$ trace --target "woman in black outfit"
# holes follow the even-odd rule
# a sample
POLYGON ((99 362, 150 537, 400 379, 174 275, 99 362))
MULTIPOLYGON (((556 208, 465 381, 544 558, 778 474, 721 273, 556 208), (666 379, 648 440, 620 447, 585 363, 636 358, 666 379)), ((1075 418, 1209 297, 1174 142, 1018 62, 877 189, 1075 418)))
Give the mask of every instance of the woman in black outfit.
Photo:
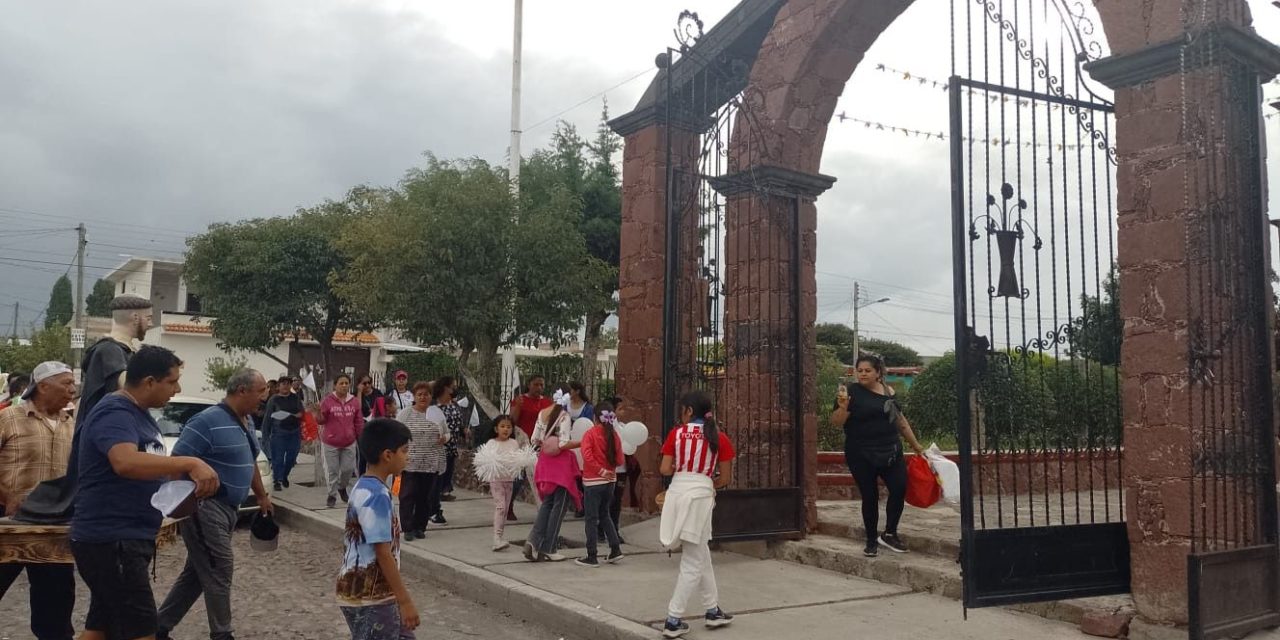
POLYGON ((903 511, 907 482, 907 474, 902 444, 903 437, 918 455, 922 455, 923 449, 894 398, 893 389, 884 383, 884 365, 878 357, 865 354, 859 357, 856 364, 857 383, 843 387, 831 417, 831 425, 844 427, 846 460, 861 496, 863 521, 867 538, 864 554, 869 557, 877 556, 879 545, 898 553, 904 553, 908 550, 897 534, 897 527, 903 511), (886 508, 886 527, 878 537, 878 478, 884 481, 889 493, 886 508))

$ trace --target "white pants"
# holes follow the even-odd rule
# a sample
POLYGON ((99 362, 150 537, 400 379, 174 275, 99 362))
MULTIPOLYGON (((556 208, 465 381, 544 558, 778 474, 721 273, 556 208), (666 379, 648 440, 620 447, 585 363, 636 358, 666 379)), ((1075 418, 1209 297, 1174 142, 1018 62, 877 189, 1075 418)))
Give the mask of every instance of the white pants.
POLYGON ((702 594, 703 610, 714 609, 718 604, 718 590, 712 565, 712 555, 707 543, 696 544, 684 540, 682 544, 682 553, 679 576, 669 606, 668 615, 672 617, 683 617, 690 598, 696 590, 700 590, 702 594))
POLYGON ((340 489, 345 491, 351 483, 351 479, 356 467, 356 456, 355 445, 342 448, 336 448, 328 445, 323 445, 323 452, 327 475, 328 497, 337 497, 340 489))

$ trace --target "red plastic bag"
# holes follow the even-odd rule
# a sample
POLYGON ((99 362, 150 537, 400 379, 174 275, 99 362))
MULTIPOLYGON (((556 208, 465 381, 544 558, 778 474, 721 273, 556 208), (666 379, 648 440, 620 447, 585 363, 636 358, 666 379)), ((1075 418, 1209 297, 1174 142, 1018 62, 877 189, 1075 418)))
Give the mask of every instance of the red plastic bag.
POLYGON ((310 411, 303 411, 302 430, 301 436, 304 442, 310 442, 318 439, 319 426, 317 421, 310 411))
POLYGON ((905 499, 908 504, 920 508, 928 508, 935 504, 941 499, 942 489, 941 484, 927 460, 917 455, 909 458, 907 465, 907 487, 905 499))

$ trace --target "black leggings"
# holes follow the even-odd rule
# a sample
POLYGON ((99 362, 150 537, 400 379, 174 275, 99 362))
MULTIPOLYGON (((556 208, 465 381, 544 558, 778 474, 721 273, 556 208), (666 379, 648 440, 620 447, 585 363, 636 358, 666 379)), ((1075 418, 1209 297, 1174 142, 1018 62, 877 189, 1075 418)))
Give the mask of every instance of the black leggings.
POLYGON ((879 495, 877 477, 883 481, 888 490, 885 533, 896 533, 904 507, 907 482, 907 473, 901 445, 895 445, 892 450, 885 448, 859 448, 846 450, 846 460, 861 496, 863 521, 868 541, 878 536, 878 509, 879 495))

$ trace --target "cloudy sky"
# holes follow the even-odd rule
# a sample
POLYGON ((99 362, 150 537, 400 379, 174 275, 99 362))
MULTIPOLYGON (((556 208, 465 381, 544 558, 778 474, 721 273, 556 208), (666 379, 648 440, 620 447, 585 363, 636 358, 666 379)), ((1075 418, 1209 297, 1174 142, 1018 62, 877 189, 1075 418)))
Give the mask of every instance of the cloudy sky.
MULTIPOLYGON (((7 334, 14 302, 19 303, 21 332, 40 318, 52 281, 67 270, 74 253, 74 224, 84 221, 89 231, 88 281, 101 276, 128 254, 168 257, 182 253, 183 239, 213 222, 281 214, 341 194, 356 183, 392 184, 428 150, 442 157, 478 156, 503 163, 508 145, 511 32, 511 1, 373 0, 129 0, 122 2, 0 0, 0 287, 0 327, 7 334)), ((891 298, 862 312, 864 334, 903 341, 930 355, 943 352, 951 342, 948 146, 944 143, 849 123, 832 125, 822 169, 840 180, 819 202, 819 320, 848 323, 854 281, 864 282, 870 299, 891 298)), ((589 131, 597 124, 603 98, 616 116, 630 108, 653 76, 653 57, 674 41, 670 30, 681 9, 697 10, 710 27, 736 3, 731 0, 671 1, 525 0, 524 75, 525 151, 545 144, 558 117, 589 131)), ((924 131, 946 130, 946 93, 875 68, 877 64, 942 81, 949 73, 946 0, 919 0, 870 51, 836 110, 853 117, 924 131)), ((1280 11, 1255 1, 1262 35, 1280 38, 1280 11)))

